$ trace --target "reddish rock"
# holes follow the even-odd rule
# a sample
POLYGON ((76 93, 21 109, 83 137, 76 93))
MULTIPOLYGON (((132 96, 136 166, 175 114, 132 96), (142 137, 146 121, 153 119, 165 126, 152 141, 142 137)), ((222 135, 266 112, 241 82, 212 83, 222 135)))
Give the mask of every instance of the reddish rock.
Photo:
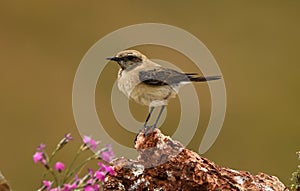
POLYGON ((233 190, 250 191, 278 191, 289 190, 276 177, 261 173, 257 175, 251 175, 249 172, 233 170, 225 167, 220 167, 211 161, 198 155, 198 154, 185 148, 181 143, 173 140, 169 137, 162 134, 159 129, 155 129, 150 132, 140 132, 137 138, 135 147, 139 153, 137 160, 131 160, 124 158, 120 158, 113 161, 114 168, 116 172, 116 176, 108 176, 104 185, 104 190, 107 191, 111 190, 118 191, 176 191, 223 191, 221 190, 229 191, 233 190))

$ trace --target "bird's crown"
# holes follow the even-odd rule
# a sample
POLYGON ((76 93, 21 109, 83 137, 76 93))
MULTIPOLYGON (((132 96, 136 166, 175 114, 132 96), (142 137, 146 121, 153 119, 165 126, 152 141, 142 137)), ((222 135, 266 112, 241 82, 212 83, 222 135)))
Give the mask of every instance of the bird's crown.
POLYGON ((144 61, 142 60, 148 59, 143 54, 138 51, 134 50, 125 50, 115 54, 117 55, 111 58, 107 58, 110 60, 114 61, 118 63, 122 69, 131 69, 139 65, 144 61))
POLYGON ((133 60, 140 61, 138 60, 142 61, 145 57, 146 58, 143 54, 136 50, 126 50, 122 51, 116 54, 118 55, 114 56, 125 61, 126 60, 130 60, 135 61, 133 60))

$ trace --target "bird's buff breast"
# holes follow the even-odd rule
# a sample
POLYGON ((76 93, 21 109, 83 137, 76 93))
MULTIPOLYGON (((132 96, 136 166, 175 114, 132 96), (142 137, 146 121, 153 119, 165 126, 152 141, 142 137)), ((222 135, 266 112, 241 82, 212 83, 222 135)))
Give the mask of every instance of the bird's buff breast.
POLYGON ((123 93, 130 99, 142 105, 150 106, 154 106, 167 105, 169 97, 170 98, 174 98, 176 95, 175 91, 169 86, 153 86, 147 85, 139 81, 137 75, 131 75, 121 74, 123 75, 119 76, 118 82, 118 86, 119 90, 123 93))

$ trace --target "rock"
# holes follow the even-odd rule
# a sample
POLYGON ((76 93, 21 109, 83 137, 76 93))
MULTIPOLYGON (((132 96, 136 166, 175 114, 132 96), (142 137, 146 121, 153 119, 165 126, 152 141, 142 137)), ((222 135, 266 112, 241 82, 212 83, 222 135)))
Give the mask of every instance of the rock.
POLYGON ((135 147, 139 154, 137 160, 130 160, 122 157, 112 161, 116 176, 107 176, 104 185, 104 190, 107 191, 111 190, 118 191, 175 191, 210 191, 214 190, 225 191, 237 190, 246 191, 278 191, 289 190, 279 180, 277 177, 261 173, 257 175, 251 175, 249 172, 233 170, 225 167, 220 167, 211 161, 186 148, 180 143, 171 139, 171 138, 162 134, 159 129, 148 129, 139 133, 136 140, 135 147))

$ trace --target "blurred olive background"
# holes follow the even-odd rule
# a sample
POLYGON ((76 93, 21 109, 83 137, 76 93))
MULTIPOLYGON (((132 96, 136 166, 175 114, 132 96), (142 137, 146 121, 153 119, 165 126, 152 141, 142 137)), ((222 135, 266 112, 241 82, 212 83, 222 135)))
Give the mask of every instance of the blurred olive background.
MULTIPOLYGON (((213 54, 217 61, 223 74, 227 90, 227 111, 223 128, 215 144, 204 156, 223 166, 249 171, 252 173, 263 172, 277 176, 288 185, 291 172, 296 169, 298 162, 295 154, 300 148, 299 98, 300 94, 299 84, 300 16, 300 2, 295 0, 283 1, 114 1, 107 2, 93 1, 15 1, 0 1, 0 85, 1 89, 0 100, 1 131, 0 142, 1 147, 0 169, 10 182, 14 190, 34 190, 38 187, 43 168, 33 164, 32 157, 36 147, 41 142, 46 143, 50 152, 64 133, 71 132, 79 144, 80 137, 75 124, 72 111, 72 85, 76 70, 83 56, 92 45, 105 35, 122 27, 134 24, 148 22, 164 23, 185 29, 201 40, 213 54)), ((111 112, 109 100, 111 87, 116 77, 118 66, 113 64, 107 66, 99 79, 96 94, 99 99, 96 101, 99 117, 106 119, 104 123, 110 132, 117 136, 121 127, 118 127, 111 112)), ((150 57, 158 58, 175 63, 185 71, 194 71, 195 67, 187 58, 175 51, 162 47, 146 46, 136 47, 150 57)), ((201 118, 199 128, 188 148, 197 150, 209 118, 210 106, 207 85, 196 85, 196 90, 201 92, 201 118)), ((162 128, 165 133, 171 134, 175 131, 171 128, 179 121, 170 119, 179 117, 178 98, 170 102, 167 120, 162 128)), ((130 102, 132 113, 138 120, 143 121, 148 109, 130 102)), ((74 154, 76 147, 71 146, 61 155, 66 163, 74 154)), ((134 135, 123 136, 118 137, 123 144, 132 145, 134 135)))

